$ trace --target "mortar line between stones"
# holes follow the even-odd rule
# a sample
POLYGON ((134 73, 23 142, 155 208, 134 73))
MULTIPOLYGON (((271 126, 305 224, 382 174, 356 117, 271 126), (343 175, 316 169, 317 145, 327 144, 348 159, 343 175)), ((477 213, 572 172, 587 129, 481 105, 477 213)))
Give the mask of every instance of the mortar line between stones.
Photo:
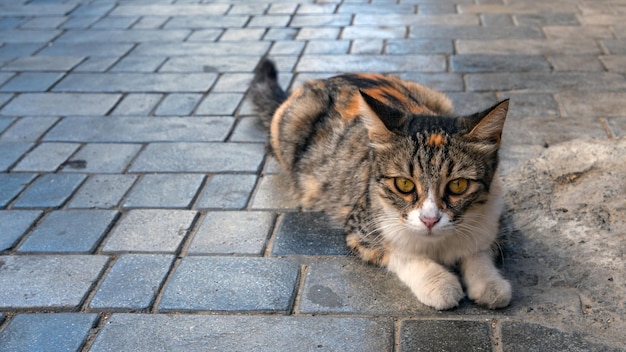
POLYGON ((79 305, 79 312, 84 313, 89 313, 89 305, 102 283, 105 279, 119 258, 119 255, 116 254, 112 254, 107 256, 108 257, 107 264, 101 271, 98 277, 92 284, 89 289, 87 294, 83 300, 79 305))
POLYGON ((493 352, 503 352, 502 340, 501 329, 501 324, 499 320, 494 318, 491 322, 491 328, 492 348, 493 352))
POLYGON ((393 322, 392 347, 392 351, 396 352, 400 351, 401 333, 401 319, 397 318, 394 318, 393 322))
POLYGON ((89 332, 88 335, 83 342, 82 346, 76 350, 83 352, 88 352, 95 341, 100 332, 104 326, 108 321, 113 313, 100 313, 97 318, 89 332))
POLYGON ((287 315, 297 315, 297 308, 299 308, 304 288, 304 283, 306 278, 306 274, 308 270, 308 265, 301 263, 299 273, 298 282, 296 286, 296 291, 294 295, 293 300, 290 305, 290 309, 287 313, 287 315))
POLYGON ((279 226, 282 221, 284 214, 280 213, 282 214, 279 214, 275 217, 272 229, 269 232, 269 236, 266 240, 265 243, 265 247, 263 251, 263 257, 271 257, 271 253, 278 231, 279 226))
POLYGON ((211 177, 207 174, 204 174, 203 178, 200 184, 200 185, 196 191, 196 193, 190 202, 188 206, 190 210, 196 210, 197 204, 201 198, 206 187, 211 177))

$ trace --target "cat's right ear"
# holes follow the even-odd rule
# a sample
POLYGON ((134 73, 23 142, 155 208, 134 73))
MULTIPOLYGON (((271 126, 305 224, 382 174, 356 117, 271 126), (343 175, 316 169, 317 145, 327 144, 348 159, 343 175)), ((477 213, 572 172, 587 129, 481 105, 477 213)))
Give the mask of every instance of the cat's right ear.
POLYGON ((359 99, 359 111, 368 131, 368 135, 370 140, 375 143, 384 143, 389 141, 393 135, 393 131, 397 129, 400 118, 403 114, 389 106, 384 104, 361 90, 359 90, 360 96, 356 98, 359 99))

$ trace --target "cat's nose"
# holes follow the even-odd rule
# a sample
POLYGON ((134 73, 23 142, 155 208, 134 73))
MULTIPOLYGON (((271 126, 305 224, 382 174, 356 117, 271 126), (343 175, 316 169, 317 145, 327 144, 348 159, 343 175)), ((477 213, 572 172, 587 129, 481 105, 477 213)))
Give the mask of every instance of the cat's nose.
POLYGON ((435 225, 435 224, 439 222, 440 218, 441 217, 420 217, 420 219, 429 230, 433 228, 435 225))

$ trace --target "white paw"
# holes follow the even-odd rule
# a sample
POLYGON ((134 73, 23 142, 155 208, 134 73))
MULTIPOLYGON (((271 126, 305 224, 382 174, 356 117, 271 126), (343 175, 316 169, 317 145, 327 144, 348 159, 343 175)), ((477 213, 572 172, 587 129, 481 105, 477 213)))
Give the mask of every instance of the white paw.
POLYGON ((462 287, 457 277, 454 275, 446 271, 441 271, 429 277, 420 288, 419 287, 415 293, 417 297, 421 302, 438 310, 444 310, 456 307, 464 295, 462 287))
POLYGON ((468 289, 468 297, 478 304, 486 307, 490 309, 502 308, 508 306, 511 300, 512 292, 511 286, 509 282, 502 278, 495 278, 488 281, 476 283, 468 289))

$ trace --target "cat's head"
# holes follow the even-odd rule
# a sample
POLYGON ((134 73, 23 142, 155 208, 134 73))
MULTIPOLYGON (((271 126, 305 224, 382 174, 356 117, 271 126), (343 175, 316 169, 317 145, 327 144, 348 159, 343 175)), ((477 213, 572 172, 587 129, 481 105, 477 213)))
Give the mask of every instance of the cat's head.
POLYGON ((498 151, 509 102, 505 100, 484 111, 472 115, 453 117, 430 115, 418 115, 395 109, 361 92, 364 100, 371 109, 363 115, 367 126, 375 160, 374 196, 382 208, 381 221, 389 233, 407 233, 428 240, 437 240, 456 233, 461 229, 469 231, 480 226, 480 221, 493 221, 493 219, 481 219, 481 213, 476 211, 489 202, 491 188, 498 164, 498 151))

